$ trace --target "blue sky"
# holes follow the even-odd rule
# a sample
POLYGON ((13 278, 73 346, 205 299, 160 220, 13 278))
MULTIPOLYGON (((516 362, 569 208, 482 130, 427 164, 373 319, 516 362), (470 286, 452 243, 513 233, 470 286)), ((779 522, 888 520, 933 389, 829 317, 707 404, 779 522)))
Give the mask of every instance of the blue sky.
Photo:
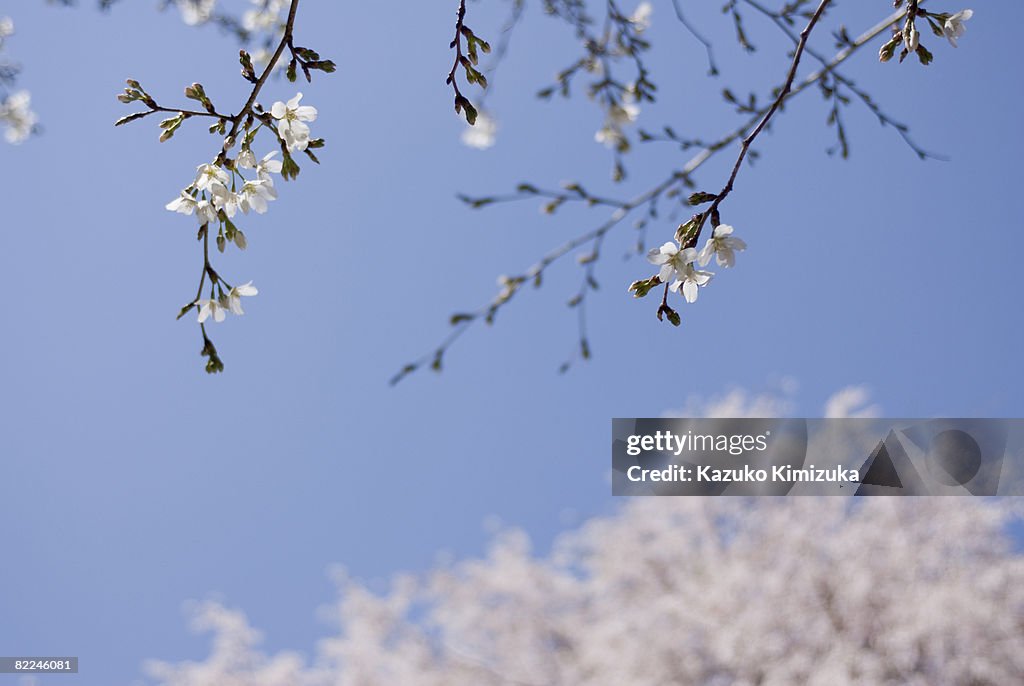
MULTIPOLYGON (((507 191, 525 179, 549 187, 571 178, 600 193, 635 193, 687 159, 670 147, 642 146, 629 156, 630 177, 618 192, 609 180, 610 156, 592 137, 603 116, 584 100, 537 102, 531 95, 577 54, 569 29, 531 6, 489 100, 501 123, 498 144, 486 153, 464 147, 445 83, 454 3, 401 3, 401 11, 383 13, 379 3, 305 3, 297 30, 302 42, 338 62, 339 73, 300 87, 321 113, 313 131, 329 144, 264 216, 245 220, 250 249, 217 261, 232 283, 254 280, 260 291, 245 315, 211 329, 228 369, 216 378, 202 372, 197 326, 173 316, 193 294, 200 263, 192 222, 162 209, 218 145, 198 124, 160 145, 152 120, 116 129, 111 123, 131 110, 113 98, 130 76, 170 103, 196 79, 228 110, 246 96, 231 40, 211 28, 191 29, 145 2, 123 3, 108 14, 23 1, 4 8, 19 29, 6 48, 20 63, 45 131, 20 147, 1 147, 0 289, 6 294, 7 335, 0 339, 0 528, 7 551, 0 572, 0 653, 80 655, 83 673, 60 684, 132 683, 146 658, 199 658, 206 646, 185 629, 183 602, 215 595, 245 610, 272 648, 310 649, 321 632, 314 610, 333 596, 326 569, 338 562, 362 580, 428 568, 440 550, 466 555, 482 550, 489 516, 525 528, 542 548, 571 522, 615 508, 606 479, 610 417, 654 416, 732 387, 769 391, 789 376, 799 381, 795 415, 816 415, 830 393, 851 383, 866 384, 889 416, 1024 416, 1018 264, 1024 245, 1019 193, 1023 100, 1005 50, 1024 14, 1017 2, 978 11, 957 51, 931 37, 935 64, 878 65, 871 45, 845 70, 947 162, 921 162, 861 107, 847 111, 854 156, 845 162, 823 154, 833 142, 819 95, 801 95, 757 144, 762 159, 744 171, 722 214, 751 247, 683 313, 680 330, 655 321, 655 300, 634 301, 625 286, 653 271, 643 260, 620 261, 635 238, 628 225, 610 238, 589 313, 594 360, 560 376, 555 371, 575 345, 575 316, 565 306, 581 276, 571 259, 551 272, 542 290, 523 292, 491 328, 474 328, 450 351, 444 374, 419 373, 392 389, 386 379, 447 334, 447 316, 487 302, 498 274, 522 271, 548 249, 604 220, 604 212, 573 207, 546 218, 533 201, 470 212, 454 196, 507 191)), ((693 18, 717 41, 723 77, 706 81, 702 50, 672 18, 670 2, 655 2, 652 66, 663 96, 639 121, 711 138, 737 121, 715 95, 726 84, 740 94, 776 82, 784 71, 784 39, 751 15, 748 28, 762 50, 747 56, 731 42, 730 23, 712 7, 692 10, 693 18)), ((855 34, 888 12, 890 3, 842 3, 843 20, 855 34)), ((470 5, 473 29, 490 38, 504 19, 504 2, 470 5)), ((733 156, 708 164, 698 177, 711 191, 722 185, 733 156)), ((668 218, 648 230, 651 244, 669 239, 675 225, 668 218)), ((268 85, 265 104, 295 94, 282 80, 268 85)), ((831 53, 831 39, 822 32, 816 46, 831 53)))

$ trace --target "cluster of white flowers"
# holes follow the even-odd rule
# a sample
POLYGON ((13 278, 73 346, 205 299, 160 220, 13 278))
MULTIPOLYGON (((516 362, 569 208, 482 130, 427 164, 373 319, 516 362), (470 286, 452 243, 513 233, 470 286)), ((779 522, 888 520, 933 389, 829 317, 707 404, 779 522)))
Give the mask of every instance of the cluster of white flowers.
MULTIPOLYGON (((194 181, 165 206, 167 210, 189 216, 195 215, 200 225, 220 224, 222 232, 225 223, 229 230, 225 237, 244 250, 247 244, 244 233, 229 222, 240 210, 244 215, 252 211, 260 215, 267 212, 270 202, 278 197, 273 175, 282 173, 283 162, 276 159, 277 151, 272 151, 258 160, 250 147, 250 137, 246 137, 234 163, 227 168, 218 162, 199 165, 194 181), (242 169, 255 171, 255 178, 247 178, 241 173, 242 169)), ((308 122, 316 119, 317 111, 314 107, 298 105, 303 95, 299 93, 287 103, 279 101, 274 103, 270 113, 277 121, 277 135, 289 150, 305 150, 310 143, 308 122)), ((229 311, 237 315, 243 314, 240 297, 257 295, 257 289, 250 282, 242 286, 234 287, 214 298, 196 300, 194 304, 199 308, 198 320, 201 324, 211 317, 215 323, 223 321, 229 311)))
POLYGON ((287 5, 286 0, 250 0, 255 7, 244 12, 242 18, 242 27, 251 32, 274 31, 281 23, 281 14, 287 5))
POLYGON ((212 317, 215 322, 223 322, 228 311, 236 315, 244 315, 241 303, 241 297, 258 295, 258 290, 254 287, 251 281, 240 286, 230 288, 228 292, 222 293, 218 299, 200 299, 195 302, 199 308, 198 322, 203 323, 208 319, 212 317))
POLYGON ((474 126, 467 125, 461 136, 461 140, 464 145, 477 149, 484 150, 493 146, 496 141, 496 136, 498 129, 498 123, 491 115, 480 109, 474 126))
POLYGON ((706 266, 714 256, 718 265, 729 268, 735 265, 735 252, 746 250, 746 244, 742 239, 732 236, 734 229, 731 225, 720 224, 714 229, 711 237, 700 252, 691 247, 683 249, 674 241, 665 242, 660 248, 652 248, 648 254, 648 261, 661 268, 658 275, 661 282, 669 284, 670 291, 677 292, 681 289, 686 302, 692 303, 697 300, 699 288, 707 285, 714 275, 710 272, 696 269, 695 265, 706 266))
POLYGON ((298 105, 304 95, 300 92, 286 103, 280 101, 275 102, 271 110, 272 116, 278 120, 278 133, 290 151, 302 151, 307 149, 310 139, 310 127, 304 122, 311 122, 316 120, 318 113, 315 107, 298 105))
MULTIPOLYGON (((167 210, 191 216, 195 214, 200 224, 211 224, 221 221, 222 216, 228 219, 234 217, 239 209, 246 214, 251 210, 261 214, 268 210, 268 202, 278 198, 271 173, 280 173, 283 164, 274 158, 276 151, 269 153, 257 162, 250 149, 244 148, 236 160, 237 167, 256 170, 256 179, 246 179, 236 170, 233 177, 222 167, 212 164, 199 165, 194 182, 181 192, 179 196, 166 205, 167 210)), ((200 299, 195 302, 199 309, 198 320, 201 324, 212 317, 215 322, 222 322, 229 311, 237 315, 244 314, 239 297, 256 295, 258 291, 250 282, 244 285, 230 288, 228 292, 221 292, 220 298, 200 299)), ((242 250, 247 244, 243 231, 235 229, 230 235, 235 244, 242 250)))
POLYGON ((250 150, 246 149, 239 154, 236 164, 242 168, 257 170, 257 179, 246 179, 237 171, 234 178, 239 183, 232 183, 232 178, 224 168, 211 164, 199 165, 194 182, 181 192, 179 196, 166 205, 167 210, 191 216, 195 214, 200 224, 217 222, 221 211, 229 218, 233 218, 240 208, 245 215, 251 210, 261 215, 268 210, 268 202, 278 198, 271 174, 281 172, 282 162, 274 159, 276 151, 269 153, 257 163, 250 150))
POLYGON ((426 575, 399 575, 383 594, 338 573, 338 598, 328 610, 336 630, 317 642, 312 660, 295 651, 263 652, 259 635, 242 612, 211 601, 194 606, 194 628, 213 633, 210 656, 198 661, 150 662, 145 668, 160 686, 231 684, 310 686, 502 686, 513 684, 604 686, 672 684, 860 686, 871 684, 1004 686, 1024 680, 1024 558, 1006 531, 1021 510, 1008 499, 875 497, 854 503, 843 497, 684 498, 654 497, 631 500, 614 515, 591 520, 556 541, 550 554, 536 553, 524 532, 510 531, 500 534, 483 557, 443 563, 426 575))
POLYGON ((188 25, 193 26, 205 23, 210 19, 215 9, 216 4, 216 0, 176 0, 176 4, 181 14, 183 21, 188 25))

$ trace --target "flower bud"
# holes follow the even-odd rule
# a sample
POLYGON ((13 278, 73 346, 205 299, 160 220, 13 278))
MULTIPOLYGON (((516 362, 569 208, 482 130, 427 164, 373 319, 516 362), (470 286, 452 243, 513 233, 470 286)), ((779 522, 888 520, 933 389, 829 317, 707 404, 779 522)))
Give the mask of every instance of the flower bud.
POLYGON ((898 44, 898 40, 895 38, 886 43, 880 48, 879 55, 879 60, 884 63, 890 61, 894 55, 896 47, 898 44))
POLYGON ((916 28, 916 26, 911 26, 905 33, 905 45, 908 51, 912 52, 916 51, 919 44, 920 33, 916 28))

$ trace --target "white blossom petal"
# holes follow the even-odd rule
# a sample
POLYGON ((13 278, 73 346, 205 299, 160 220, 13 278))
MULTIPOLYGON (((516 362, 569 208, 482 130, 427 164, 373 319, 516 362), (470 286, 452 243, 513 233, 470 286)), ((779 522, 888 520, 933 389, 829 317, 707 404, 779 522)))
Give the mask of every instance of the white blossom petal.
POLYGON ((695 281, 687 279, 687 280, 683 282, 682 288, 684 297, 688 303, 692 303, 696 301, 698 296, 698 285, 695 281))

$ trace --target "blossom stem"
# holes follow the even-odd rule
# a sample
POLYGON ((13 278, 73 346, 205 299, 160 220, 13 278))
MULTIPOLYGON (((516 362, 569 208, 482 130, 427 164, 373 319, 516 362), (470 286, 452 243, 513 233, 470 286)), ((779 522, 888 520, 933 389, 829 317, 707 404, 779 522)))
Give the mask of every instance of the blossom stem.
POLYGON ((460 0, 453 44, 456 54, 452 68, 447 78, 447 82, 451 84, 457 97, 462 95, 458 86, 456 75, 457 70, 463 57, 462 48, 462 34, 466 11, 466 4, 465 0, 460 0))
POLYGON ((274 53, 268 62, 266 67, 256 82, 248 99, 240 111, 231 119, 232 125, 217 161, 223 163, 230 148, 229 143, 233 142, 246 116, 250 114, 258 96, 287 46, 291 44, 294 25, 300 0, 292 0, 282 37, 274 53))
POLYGON ((170 108, 158 105, 158 106, 151 108, 151 112, 162 112, 176 114, 184 114, 188 116, 205 117, 210 117, 222 120, 227 120, 231 119, 228 115, 224 115, 216 111, 212 112, 182 109, 176 108, 170 108))
POLYGON ((713 76, 718 74, 718 69, 714 59, 713 51, 713 47, 710 41, 704 37, 686 17, 681 8, 680 0, 673 0, 673 7, 677 18, 693 37, 704 46, 706 52, 709 69, 709 75, 713 76))
MULTIPOLYGON (((860 99, 863 104, 875 115, 881 124, 893 127, 904 141, 919 158, 945 159, 943 157, 929 152, 915 143, 909 134, 909 128, 906 124, 896 120, 884 112, 879 105, 874 102, 867 92, 857 86, 855 82, 839 72, 834 67, 830 67, 832 77, 860 99)), ((771 20, 795 45, 799 43, 799 37, 789 27, 778 12, 769 9, 757 0, 743 0, 746 4, 771 20)), ((826 57, 807 46, 804 51, 825 67, 829 67, 829 61, 826 57)), ((899 13, 890 18, 894 21, 901 19, 904 13, 899 13)), ((918 13, 924 16, 924 10, 919 9, 918 13)))
MULTIPOLYGON (((229 117, 215 113, 193 112, 154 107, 152 111, 183 112, 188 115, 217 117, 220 121, 231 121, 231 128, 214 163, 219 166, 224 166, 228 151, 233 144, 241 126, 246 117, 253 114, 252 109, 258 96, 280 58, 286 46, 290 46, 299 0, 292 0, 282 38, 275 52, 255 84, 246 102, 236 115, 229 117)), ((231 286, 219 276, 210 263, 209 248, 209 237, 210 231, 209 222, 202 225, 199 232, 203 243, 203 266, 199 284, 194 302, 198 303, 202 295, 207 276, 210 276, 210 299, 214 300, 217 288, 223 296, 222 284, 230 290, 231 286)), ((204 323, 199 322, 204 341, 204 352, 213 348, 207 336, 204 323)), ((234 177, 232 177, 232 189, 234 190, 234 177)))
MULTIPOLYGON (((750 148, 754 141, 765 128, 790 94, 792 90, 797 71, 811 33, 826 9, 832 0, 821 0, 816 10, 805 27, 801 32, 786 79, 776 98, 755 127, 742 141, 740 152, 725 185, 715 199, 708 211, 707 216, 715 216, 720 205, 732 191, 736 179, 750 148)), ((703 227, 703 222, 694 235, 694 243, 698 240, 703 227)))
MULTIPOLYGON (((201 297, 207 273, 211 273, 211 280, 213 277, 213 273, 209 259, 209 224, 204 224, 200 230, 202 236, 203 242, 204 263, 195 301, 198 301, 201 297)), ((204 339, 205 337, 205 328, 204 330, 204 339)))

